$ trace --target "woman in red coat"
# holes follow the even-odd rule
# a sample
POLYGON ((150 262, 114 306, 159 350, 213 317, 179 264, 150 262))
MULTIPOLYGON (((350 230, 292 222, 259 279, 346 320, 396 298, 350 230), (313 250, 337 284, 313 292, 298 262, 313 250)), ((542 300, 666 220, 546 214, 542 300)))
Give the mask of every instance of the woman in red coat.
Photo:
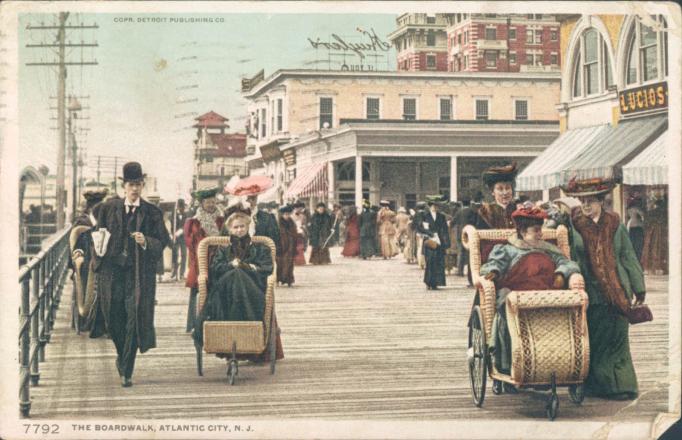
POLYGON ((345 257, 356 257, 360 255, 360 233, 357 213, 355 207, 352 205, 346 214, 346 222, 345 243, 341 254, 345 257))
POLYGON ((216 204, 216 195, 219 189, 215 188, 212 189, 198 190, 193 195, 195 199, 199 201, 200 205, 194 217, 186 221, 183 230, 189 258, 189 269, 186 281, 186 287, 190 287, 190 296, 187 319, 186 331, 190 332, 194 329, 196 310, 196 300, 198 292, 198 266, 197 253, 200 241, 207 236, 215 236, 219 235, 224 222, 224 218, 223 214, 216 204))

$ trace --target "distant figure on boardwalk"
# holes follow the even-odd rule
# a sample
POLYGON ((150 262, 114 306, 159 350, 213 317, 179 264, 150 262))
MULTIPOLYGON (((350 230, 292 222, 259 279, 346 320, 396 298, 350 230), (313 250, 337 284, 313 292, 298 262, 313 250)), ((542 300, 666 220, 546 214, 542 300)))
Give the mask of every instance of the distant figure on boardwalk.
POLYGON ((327 211, 325 203, 321 202, 317 204, 315 215, 312 216, 310 224, 310 242, 312 249, 309 263, 316 265, 330 264, 331 262, 329 251, 329 245, 333 232, 333 221, 332 217, 327 211))
POLYGON ((161 211, 140 197, 145 176, 139 163, 130 161, 123 166, 123 186, 126 199, 111 199, 103 204, 97 219, 97 230, 106 229, 111 235, 104 255, 95 259, 104 316, 117 352, 116 364, 123 388, 132 386, 132 378, 137 350, 143 353, 157 345, 154 324, 154 313, 156 286, 155 273, 156 264, 169 240, 169 235, 164 225, 161 211))
POLYGON ((294 263, 297 266, 302 266, 306 265, 306 259, 305 255, 306 251, 306 246, 308 231, 308 218, 305 209, 305 204, 302 202, 297 202, 293 204, 294 211, 293 218, 297 228, 296 253, 294 263))
POLYGON ((371 258, 375 254, 376 248, 376 214, 371 209, 369 201, 365 200, 363 203, 363 209, 359 219, 360 241, 360 254, 363 259, 371 258))
POLYGON ((191 332, 194 327, 196 312, 196 301, 198 293, 198 258, 197 253, 200 242, 207 236, 218 236, 223 225, 224 221, 224 215, 216 203, 216 195, 220 188, 209 188, 196 191, 193 196, 200 204, 193 218, 187 220, 183 228, 183 233, 186 245, 189 252, 189 268, 185 286, 190 288, 190 294, 187 317, 186 331, 191 332))
POLYGON ((345 257, 357 257, 360 253, 360 241, 359 218, 355 206, 349 206, 346 213, 345 243, 341 254, 345 257))
POLYGON ((425 212, 417 226, 418 231, 426 237, 423 244, 422 252, 425 258, 425 265, 424 282, 429 290, 437 290, 439 286, 445 286, 445 249, 449 248, 450 244, 449 239, 449 233, 445 216, 439 212, 439 203, 442 203, 442 196, 427 196, 427 203, 429 207, 429 211, 425 212))
POLYGON ((250 206, 250 214, 251 220, 248 233, 252 236, 265 236, 271 239, 277 247, 279 244, 279 228, 277 220, 274 215, 270 213, 265 209, 258 209, 257 198, 259 193, 264 191, 261 189, 254 189, 252 194, 248 195, 247 200, 250 206))
POLYGON ((410 220, 410 217, 404 207, 400 207, 397 212, 395 219, 396 229, 396 239, 400 251, 404 250, 406 244, 408 232, 408 224, 410 220))
POLYGON ((291 217, 293 210, 292 205, 285 205, 279 209, 279 230, 280 242, 277 251, 277 281, 282 284, 286 284, 290 287, 294 282, 294 260, 296 253, 296 245, 298 236, 296 224, 291 217))
POLYGON ((185 209, 186 208, 184 199, 177 199, 173 222, 174 233, 172 252, 172 271, 171 278, 174 280, 180 280, 184 279, 187 262, 187 248, 184 233, 184 223, 190 218, 185 209))
POLYGON ((407 230, 406 234, 405 245, 403 249, 403 254, 405 259, 408 264, 415 264, 417 261, 417 256, 418 252, 416 224, 415 222, 416 212, 412 209, 410 209, 409 214, 409 220, 407 224, 407 230))
POLYGON ((391 258, 398 254, 398 248, 396 238, 396 234, 395 221, 396 213, 390 209, 390 202, 383 200, 380 203, 381 207, 377 215, 377 221, 379 225, 380 248, 383 259, 391 258))

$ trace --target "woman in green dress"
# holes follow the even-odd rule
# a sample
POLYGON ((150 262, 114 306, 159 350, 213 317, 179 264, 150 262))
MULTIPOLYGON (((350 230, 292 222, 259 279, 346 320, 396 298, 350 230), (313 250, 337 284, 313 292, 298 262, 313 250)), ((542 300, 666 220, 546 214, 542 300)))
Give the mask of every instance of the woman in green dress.
POLYGON ((613 182, 599 179, 592 179, 587 181, 572 181, 563 189, 568 196, 576 197, 581 200, 581 207, 575 208, 572 213, 571 246, 572 260, 577 261, 584 276, 589 302, 587 317, 590 342, 590 370, 585 384, 587 394, 617 400, 628 400, 636 398, 638 394, 637 380, 630 352, 628 335, 629 331, 629 317, 633 314, 632 301, 636 305, 644 303, 645 287, 643 272, 627 233, 617 214, 603 211, 604 198, 613 189, 613 182))

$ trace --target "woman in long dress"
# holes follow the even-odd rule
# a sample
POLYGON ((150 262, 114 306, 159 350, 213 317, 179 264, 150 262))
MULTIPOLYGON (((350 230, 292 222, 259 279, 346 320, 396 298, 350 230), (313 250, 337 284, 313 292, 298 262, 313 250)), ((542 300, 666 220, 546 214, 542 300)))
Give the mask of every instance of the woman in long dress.
POLYGON ((333 232, 333 221, 332 216, 327 212, 325 203, 321 202, 317 205, 315 214, 312 216, 309 229, 310 235, 310 244, 312 248, 309 262, 314 265, 322 265, 331 263, 329 249, 329 245, 333 232))
POLYGON ((293 205, 294 211, 293 217, 297 228, 296 251, 294 261, 294 265, 298 266, 302 266, 306 265, 306 261, 305 254, 306 250, 307 228, 307 216, 305 212, 305 206, 303 202, 298 202, 293 205))
POLYGON ((578 263, 585 278, 585 285, 589 300, 587 316, 590 345, 590 365, 588 376, 585 382, 586 394, 616 400, 631 400, 638 396, 638 385, 629 347, 629 320, 635 315, 633 305, 643 304, 645 297, 645 282, 643 272, 627 233, 618 215, 603 210, 605 196, 614 188, 614 182, 595 179, 581 182, 573 180, 563 189, 567 196, 580 198, 581 208, 575 208, 572 213, 571 244, 572 259, 578 263))
POLYGON ((345 257, 357 257, 360 253, 360 234, 358 217, 355 206, 351 206, 347 213, 346 217, 345 240, 344 247, 341 254, 345 257))
POLYGON ((391 258, 398 254, 398 248, 396 240, 397 231, 395 227, 395 221, 396 213, 390 209, 389 201, 381 201, 381 208, 378 213, 377 220, 379 227, 380 246, 381 254, 384 259, 391 258))
POLYGON ((280 245, 277 251, 277 281, 282 284, 286 284, 290 287, 294 282, 294 260, 296 252, 296 243, 298 236, 296 225, 291 217, 293 209, 289 204, 279 209, 279 227, 280 245))

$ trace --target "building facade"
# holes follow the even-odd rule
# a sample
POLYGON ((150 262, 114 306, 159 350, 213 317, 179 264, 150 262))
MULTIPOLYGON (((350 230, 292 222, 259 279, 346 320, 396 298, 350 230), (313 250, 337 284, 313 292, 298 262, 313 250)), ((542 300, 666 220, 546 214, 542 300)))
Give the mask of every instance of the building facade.
POLYGON ((198 117, 194 126, 197 130, 197 135, 194 141, 195 161, 194 168, 193 189, 218 186, 222 186, 233 176, 245 176, 249 174, 245 160, 246 154, 246 133, 225 133, 229 128, 228 119, 210 110, 210 112, 198 117))
POLYGON ((561 64, 560 37, 560 25, 555 16, 546 14, 445 14, 447 35, 448 71, 457 72, 559 72, 561 64))
POLYGON ((267 174, 275 180, 275 186, 283 189, 280 201, 306 197, 359 205, 363 197, 375 203, 385 197, 399 205, 411 206, 428 194, 444 194, 454 200, 471 197, 482 188, 481 173, 486 166, 507 163, 514 158, 522 166, 528 163, 556 138, 559 128, 556 107, 559 97, 559 75, 554 73, 509 73, 385 72, 327 72, 300 70, 281 70, 259 82, 242 94, 248 101, 250 120, 247 161, 252 174, 267 174))
POLYGON ((397 29, 387 36, 397 50, 397 71, 448 71, 447 22, 446 14, 405 13, 396 18, 397 29))
POLYGON ((629 15, 561 15, 562 53, 565 61, 561 78, 561 102, 558 107, 562 135, 518 177, 517 187, 527 190, 543 190, 547 200, 560 196, 559 187, 571 178, 613 178, 618 184, 610 202, 610 208, 627 220, 627 206, 639 196, 645 211, 652 200, 667 197, 667 165, 665 161, 666 149, 672 138, 668 133, 668 18, 662 15, 645 16, 629 15))

